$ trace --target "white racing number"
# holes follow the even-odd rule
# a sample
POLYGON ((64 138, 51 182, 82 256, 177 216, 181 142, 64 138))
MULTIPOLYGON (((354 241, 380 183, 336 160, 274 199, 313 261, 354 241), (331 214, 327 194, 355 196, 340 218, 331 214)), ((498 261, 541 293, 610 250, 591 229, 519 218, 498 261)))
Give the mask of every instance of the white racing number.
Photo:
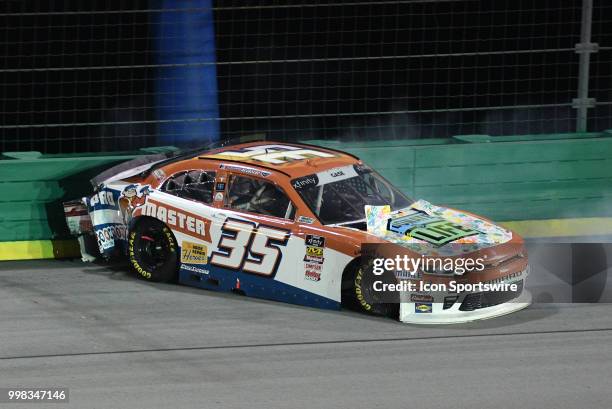
POLYGON ((281 246, 286 246, 290 235, 290 231, 260 224, 258 228, 253 222, 227 218, 222 227, 222 234, 217 247, 217 251, 212 252, 210 264, 234 270, 239 270, 265 276, 274 276, 282 258, 281 246))

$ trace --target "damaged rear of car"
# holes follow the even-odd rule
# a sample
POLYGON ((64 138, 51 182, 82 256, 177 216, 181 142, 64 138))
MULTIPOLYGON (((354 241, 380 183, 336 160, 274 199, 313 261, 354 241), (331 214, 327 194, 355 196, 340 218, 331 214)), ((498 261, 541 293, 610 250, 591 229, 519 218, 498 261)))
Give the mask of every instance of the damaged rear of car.
POLYGON ((93 195, 69 201, 64 203, 64 215, 71 235, 77 237, 83 261, 92 261, 98 258, 108 259, 118 256, 125 256, 127 249, 127 234, 129 214, 138 199, 148 192, 137 191, 137 185, 126 182, 131 179, 139 179, 150 172, 154 172, 153 167, 179 159, 185 155, 178 155, 173 149, 169 153, 146 155, 119 164, 108 169, 91 179, 93 195), (127 189, 131 184, 134 189, 127 189))

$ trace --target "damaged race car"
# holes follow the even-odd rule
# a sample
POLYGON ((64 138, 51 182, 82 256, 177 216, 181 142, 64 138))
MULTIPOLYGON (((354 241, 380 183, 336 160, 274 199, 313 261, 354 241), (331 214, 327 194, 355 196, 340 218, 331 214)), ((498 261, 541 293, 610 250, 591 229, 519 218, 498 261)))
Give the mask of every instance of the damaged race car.
POLYGON ((343 152, 317 146, 267 142, 247 143, 187 153, 168 158, 155 156, 137 159, 108 170, 94 180, 95 192, 92 196, 65 204, 66 219, 72 233, 78 236, 84 260, 126 256, 141 279, 168 282, 327 309, 350 308, 373 314, 388 316, 410 323, 453 323, 493 317, 518 310, 530 304, 530 295, 523 286, 528 273, 528 263, 522 239, 510 231, 472 214, 410 199, 358 158, 343 152), (399 258, 417 260, 466 257, 478 259, 482 268, 466 273, 465 269, 418 265, 410 271, 395 266, 381 273, 377 260, 399 258), (512 283, 512 291, 471 291, 427 290, 425 285, 442 284, 512 283), (380 292, 381 285, 407 283, 420 284, 403 287, 399 292, 380 292), (99 253, 92 256, 86 245, 87 237, 96 239, 99 253))

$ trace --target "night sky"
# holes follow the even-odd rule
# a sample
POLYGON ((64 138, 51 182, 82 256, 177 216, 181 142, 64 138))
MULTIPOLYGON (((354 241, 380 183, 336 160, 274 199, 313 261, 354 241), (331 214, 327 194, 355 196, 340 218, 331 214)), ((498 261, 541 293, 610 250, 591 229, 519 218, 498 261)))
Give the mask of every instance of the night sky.
MULTIPOLYGON (((578 56, 573 50, 580 37, 581 2, 577 0, 405 2, 389 1, 269 1, 219 0, 214 5, 220 114, 223 137, 262 134, 275 139, 312 138, 409 138, 446 137, 458 134, 488 133, 492 135, 567 132, 575 128, 575 112, 569 105, 577 90, 578 56), (489 107, 526 106, 512 109, 493 109, 489 107), (519 50, 545 50, 515 53, 519 50)), ((138 12, 159 6, 157 2, 137 1, 58 2, 54 9, 45 1, 3 1, 0 6, 1 69, 0 78, 0 148, 5 151, 18 149, 66 152, 132 149, 156 144, 155 83, 163 74, 155 65, 155 13, 138 12), (111 122, 140 122, 113 126, 111 122), (100 13, 115 10, 123 13, 100 13)), ((612 102, 612 2, 595 0, 593 41, 609 48, 592 55, 590 95, 600 102, 612 102)), ((612 128, 609 104, 590 111, 589 131, 612 128)))

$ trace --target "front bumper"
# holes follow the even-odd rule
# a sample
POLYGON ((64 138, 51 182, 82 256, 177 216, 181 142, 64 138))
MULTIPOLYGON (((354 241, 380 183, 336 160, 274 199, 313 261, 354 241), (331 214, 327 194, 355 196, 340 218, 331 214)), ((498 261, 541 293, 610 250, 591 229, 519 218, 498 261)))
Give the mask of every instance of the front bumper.
POLYGON ((528 268, 507 284, 515 283, 520 284, 515 293, 482 293, 472 292, 436 294, 432 302, 416 302, 411 299, 411 294, 402 294, 401 298, 399 320, 405 323, 428 324, 452 324, 492 318, 518 311, 525 308, 531 304, 532 298, 531 293, 525 289, 525 283, 528 273, 528 268))

